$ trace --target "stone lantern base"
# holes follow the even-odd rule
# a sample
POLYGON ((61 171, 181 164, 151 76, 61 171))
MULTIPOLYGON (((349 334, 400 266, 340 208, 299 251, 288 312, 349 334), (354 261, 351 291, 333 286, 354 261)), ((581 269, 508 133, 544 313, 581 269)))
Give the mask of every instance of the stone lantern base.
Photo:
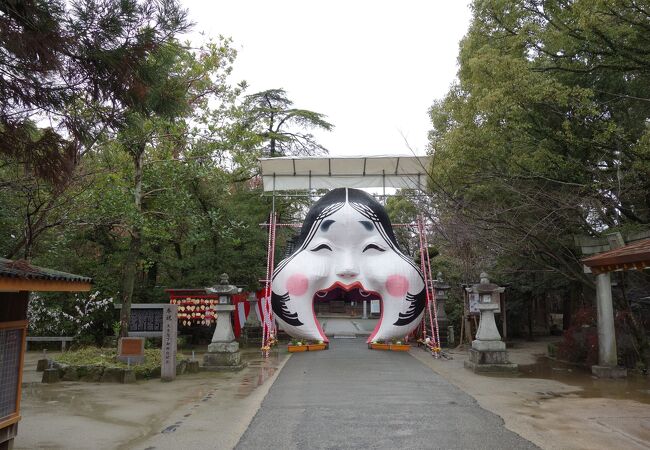
POLYGON ((472 348, 469 354, 469 360, 464 362, 464 367, 476 373, 516 373, 519 365, 509 362, 508 355, 506 349, 505 343, 501 341, 481 341, 475 340, 472 344, 472 348))
POLYGON ((208 347, 208 351, 204 356, 203 365, 202 369, 208 371, 221 371, 225 370, 236 371, 240 370, 247 366, 247 363, 241 361, 241 353, 239 349, 239 343, 235 341, 233 342, 213 342, 208 347))
POLYGON ((263 339, 263 330, 261 326, 247 326, 242 329, 241 341, 246 344, 257 343, 261 343, 263 339))
POLYGON ((448 326, 449 322, 447 318, 441 319, 439 316, 437 323, 440 341, 440 347, 446 347, 446 348, 450 347, 448 332, 448 326))
MULTIPOLYGON (((477 305, 481 315, 478 329, 476 334, 476 338, 472 343, 469 360, 464 362, 465 368, 469 369, 476 373, 515 373, 519 370, 517 365, 509 362, 505 344, 502 340, 497 328, 494 316, 494 312, 499 309, 499 304, 492 302, 477 305)), ((481 274, 482 282, 488 283, 487 275, 481 274)))
POLYGON ((616 367, 597 365, 591 366, 592 374, 600 378, 623 378, 627 377, 627 369, 624 367, 614 366, 616 367))
POLYGON ((230 319, 230 315, 235 309, 235 305, 217 305, 215 309, 217 313, 217 321, 212 341, 208 347, 208 351, 204 356, 202 369, 208 371, 237 371, 243 369, 248 364, 241 362, 241 354, 239 348, 239 343, 235 340, 230 319))
POLYGON ((249 301, 250 307, 249 311, 250 311, 241 333, 241 341, 246 344, 255 343, 262 343, 263 337, 263 329, 255 311, 257 310, 257 299, 253 296, 249 301))

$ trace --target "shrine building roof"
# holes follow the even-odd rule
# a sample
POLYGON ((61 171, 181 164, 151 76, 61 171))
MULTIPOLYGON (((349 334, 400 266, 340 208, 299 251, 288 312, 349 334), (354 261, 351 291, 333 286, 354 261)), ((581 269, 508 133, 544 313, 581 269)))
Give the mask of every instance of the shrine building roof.
POLYGON ((592 273, 597 274, 621 270, 629 270, 634 269, 641 270, 650 267, 650 239, 643 239, 618 248, 607 251, 582 259, 582 262, 591 269, 592 273))
POLYGON ((13 260, 0 258, 0 291, 10 292, 23 291, 86 291, 90 290, 92 279, 88 277, 55 270, 32 265, 28 261, 22 260, 13 260))

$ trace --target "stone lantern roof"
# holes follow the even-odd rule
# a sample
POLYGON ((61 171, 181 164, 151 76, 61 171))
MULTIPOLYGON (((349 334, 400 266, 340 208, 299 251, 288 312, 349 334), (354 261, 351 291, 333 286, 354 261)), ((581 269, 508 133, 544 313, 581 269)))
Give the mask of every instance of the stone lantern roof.
POLYGON ((491 283, 486 272, 482 272, 480 275, 480 283, 472 285, 471 287, 466 288, 467 291, 482 294, 486 294, 496 292, 504 292, 505 288, 493 283, 491 283))
POLYGON ((242 290, 236 286, 229 283, 228 274, 224 273, 220 275, 219 284, 215 285, 211 287, 206 287, 205 290, 207 292, 222 295, 233 295, 238 293, 242 290))
POLYGON ((443 276, 442 272, 438 272, 435 280, 433 280, 434 284, 437 289, 445 290, 451 288, 451 286, 443 280, 443 276))

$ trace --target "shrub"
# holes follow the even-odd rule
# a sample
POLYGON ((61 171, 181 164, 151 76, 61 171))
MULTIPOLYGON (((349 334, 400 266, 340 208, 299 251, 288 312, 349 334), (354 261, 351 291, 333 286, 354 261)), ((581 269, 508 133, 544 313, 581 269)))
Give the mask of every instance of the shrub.
POLYGON ((596 325, 596 316, 593 308, 582 308, 575 313, 573 325, 563 333, 563 340, 558 344, 557 351, 558 358, 573 362, 588 365, 592 365, 598 363, 598 335, 596 325))
POLYGON ((33 336, 74 336, 81 343, 89 344, 100 342, 106 333, 106 329, 112 322, 112 314, 113 298, 101 298, 100 291, 89 294, 74 294, 73 298, 58 300, 45 299, 37 294, 32 294, 28 306, 29 334, 33 336))
MULTIPOLYGON (((85 366, 98 365, 107 368, 126 368, 127 364, 117 360, 117 350, 110 348, 85 347, 69 351, 56 356, 54 360, 61 363, 77 366, 85 366)), ((150 378, 155 376, 159 376, 159 370, 162 363, 161 358, 161 351, 158 349, 145 349, 145 359, 144 363, 131 366, 137 378, 150 378)), ((177 354, 177 362, 188 358, 181 354, 177 354)))

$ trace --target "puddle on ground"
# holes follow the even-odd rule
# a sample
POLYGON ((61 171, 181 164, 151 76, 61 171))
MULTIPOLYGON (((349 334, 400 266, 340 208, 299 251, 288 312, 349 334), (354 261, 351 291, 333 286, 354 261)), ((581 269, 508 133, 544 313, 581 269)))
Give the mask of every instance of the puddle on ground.
POLYGON ((244 376, 239 383, 236 396, 238 398, 244 398, 248 396, 258 387, 264 384, 276 371, 279 364, 279 351, 276 349, 272 350, 267 358, 262 357, 260 350, 258 349, 246 349, 246 351, 242 351, 242 358, 248 362, 248 366, 245 370, 244 376))
MULTIPOLYGON (((236 398, 244 398, 250 395, 255 389, 263 384, 276 372, 281 360, 279 351, 277 347, 272 349, 268 357, 265 359, 262 355, 259 344, 240 344, 241 360, 248 363, 246 368, 239 372, 211 372, 208 381, 212 381, 218 379, 225 381, 223 385, 212 388, 212 391, 227 390, 231 389, 236 385, 236 398)), ((201 362, 203 359, 204 351, 195 351, 193 356, 201 362)), ((201 374, 206 374, 206 372, 201 372, 201 374)))
POLYGON ((650 377, 634 373, 630 373, 626 379, 600 379, 594 376, 587 369, 551 359, 545 356, 539 356, 535 364, 519 365, 520 377, 525 378, 549 379, 580 388, 581 389, 571 393, 538 392, 542 399, 573 396, 584 398, 601 398, 624 399, 650 404, 650 377))
MULTIPOLYGON (((268 358, 263 358, 259 346, 242 347, 242 358, 249 366, 238 372, 203 372, 179 375, 174 383, 162 383, 158 380, 139 381, 134 384, 67 382, 49 384, 30 382, 23 385, 23 414, 33 420, 49 420, 50 415, 59 418, 78 417, 91 427, 118 426, 115 438, 115 448, 133 448, 139 442, 159 433, 170 435, 178 432, 186 421, 200 408, 224 407, 250 397, 258 387, 269 384, 271 379, 287 356, 286 352, 273 349, 268 358), (167 420, 177 411, 173 423, 167 420)), ((57 448, 68 448, 67 436, 61 436, 57 448)), ((194 359, 203 360, 204 349, 194 349, 194 359)))
MULTIPOLYGON (((179 400, 181 405, 189 405, 201 400, 206 401, 221 391, 235 391, 236 398, 246 398, 258 387, 265 383, 276 371, 281 361, 280 352, 276 349, 271 352, 268 358, 263 358, 259 346, 241 348, 242 360, 248 362, 248 366, 240 372, 201 372, 197 374, 186 374, 178 376, 177 381, 185 392, 179 400)), ((53 384, 29 383, 23 386, 23 398, 34 400, 36 405, 42 405, 41 408, 69 408, 87 416, 108 420, 104 417, 110 409, 110 404, 127 402, 133 391, 134 385, 108 384, 77 382, 64 382, 53 384)), ((140 400, 155 399, 160 385, 154 380, 138 381, 137 386, 140 400)), ((196 351, 194 357, 199 360, 203 359, 203 351, 196 351)))
POLYGON ((92 414, 94 413, 101 414, 108 408, 87 401, 87 396, 84 388, 76 388, 69 383, 67 386, 62 384, 53 385, 43 384, 45 385, 31 384, 24 386, 22 392, 24 397, 38 399, 42 404, 58 408, 62 406, 67 406, 77 411, 92 414))

